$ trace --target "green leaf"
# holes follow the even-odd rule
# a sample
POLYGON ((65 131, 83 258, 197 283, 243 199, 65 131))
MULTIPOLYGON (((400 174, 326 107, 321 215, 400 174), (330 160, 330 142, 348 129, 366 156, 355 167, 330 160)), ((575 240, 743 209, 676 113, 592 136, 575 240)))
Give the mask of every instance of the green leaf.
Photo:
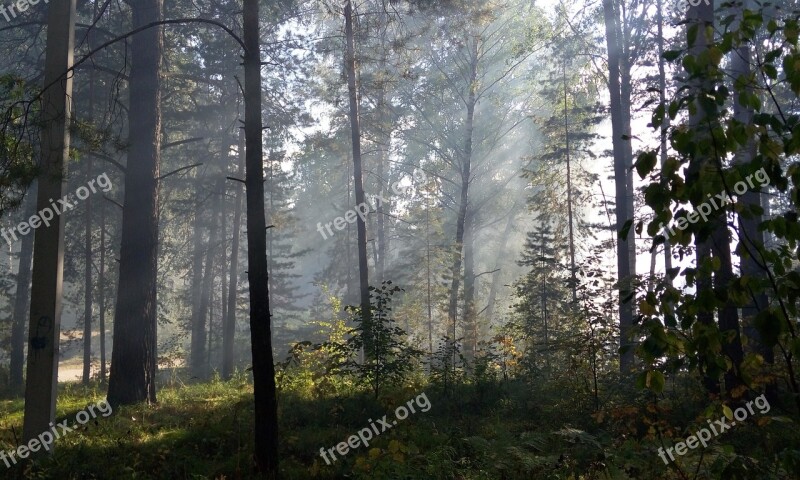
POLYGON ((649 389, 656 393, 662 393, 665 385, 665 377, 661 372, 653 370, 647 372, 647 385, 649 389))
POLYGON ((648 174, 652 172, 655 167, 657 163, 657 157, 655 151, 648 151, 639 155, 635 165, 638 174, 643 180, 648 174))
POLYGON ((727 405, 723 405, 722 408, 724 416, 729 420, 733 420, 734 418, 733 412, 727 405))
POLYGON ((633 223, 633 222, 632 218, 626 221, 626 222, 623 226, 618 235, 620 239, 627 239, 628 235, 633 223))

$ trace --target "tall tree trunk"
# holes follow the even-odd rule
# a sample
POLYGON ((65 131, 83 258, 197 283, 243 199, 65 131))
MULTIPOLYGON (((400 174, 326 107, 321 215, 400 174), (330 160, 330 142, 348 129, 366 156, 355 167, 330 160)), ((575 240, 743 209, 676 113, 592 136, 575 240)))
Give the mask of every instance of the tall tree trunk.
MULTIPOLYGON (((457 308, 459 287, 461 279, 462 256, 464 245, 465 225, 467 217, 473 143, 475 109, 477 101, 476 85, 478 60, 478 39, 470 39, 471 66, 466 105, 466 121, 465 126, 464 149, 461 165, 461 186, 458 214, 456 221, 456 235, 453 255, 452 274, 448 312, 449 320, 452 325, 453 342, 457 341, 457 308)), ((453 363, 455 369, 456 357, 456 352, 454 348, 453 355, 453 363)))
POLYGON ((106 326, 105 322, 106 308, 105 282, 106 244, 106 227, 105 204, 100 201, 100 222, 101 226, 100 239, 100 263, 98 279, 99 291, 99 307, 100 311, 99 322, 100 337, 99 335, 100 347, 100 383, 105 386, 107 380, 106 359, 106 326))
POLYGON ((430 211, 429 196, 426 192, 425 200, 426 200, 425 210, 426 214, 426 277, 427 309, 428 329, 429 351, 431 366, 433 361, 433 330, 432 307, 432 296, 431 273, 431 254, 430 231, 430 211))
POLYGON ((565 136, 567 179, 567 195, 568 217, 570 268, 570 278, 573 306, 578 307, 577 296, 577 284, 575 260, 574 228, 573 223, 573 216, 572 193, 571 170, 569 131, 568 103, 568 97, 566 75, 566 61, 563 66, 564 105, 564 120, 565 136))
POLYGON ((250 295, 250 322, 254 388, 255 420, 255 462, 262 476, 268 480, 275 480, 279 478, 278 462, 278 419, 273 350, 271 339, 271 322, 268 267, 266 252, 266 227, 264 186, 261 69, 259 29, 259 0, 244 0, 243 25, 245 49, 245 124, 246 146, 246 181, 248 261, 248 275, 250 295))
MULTIPOLYGON (((725 335, 730 335, 731 339, 723 344, 723 351, 732 363, 732 367, 725 373, 725 388, 729 395, 732 390, 741 385, 740 369, 743 359, 743 350, 741 340, 738 310, 732 300, 728 300, 719 312, 719 321, 720 331, 725 335)), ((716 224, 712 235, 713 243, 713 255, 720 259, 720 269, 715 273, 714 286, 717 291, 724 291, 728 289, 734 278, 730 244, 731 240, 727 224, 723 215, 714 219, 716 224)))
MULTIPOLYGON (((707 48, 709 42, 705 34, 705 25, 713 25, 714 19, 713 4, 707 5, 701 2, 696 6, 691 6, 687 13, 687 43, 690 54, 695 55, 701 54, 707 48), (695 35, 690 33, 692 29, 696 29, 695 35)), ((720 390, 719 381, 716 374, 716 367, 712 365, 703 365, 703 382, 707 391, 712 394, 718 394, 720 390)), ((712 255, 712 238, 701 238, 695 235, 696 262, 697 266, 712 255)), ((695 156, 690 159, 689 167, 687 171, 687 182, 697 181, 704 164, 709 159, 695 156)), ((694 131, 703 132, 704 110, 700 105, 696 105, 695 113, 690 114, 689 120, 690 126, 694 131)), ((696 292, 713 290, 713 280, 712 275, 701 271, 698 275, 696 281, 696 292)), ((709 308, 704 308, 697 313, 697 321, 707 326, 712 326, 714 322, 714 311, 709 308)), ((709 91, 711 86, 701 80, 690 81, 689 87, 698 95, 703 91, 709 91)))
MULTIPOLYGON (((758 228, 763 219, 763 215, 749 214, 745 215, 739 214, 738 218, 739 224, 738 246, 737 253, 741 259, 741 271, 743 276, 762 279, 766 276, 757 255, 764 250, 764 235, 758 228)), ((753 325, 753 321, 756 315, 767 308, 769 301, 766 293, 752 293, 750 303, 742 307, 742 319, 744 323, 744 334, 753 346, 753 350, 760 354, 769 365, 773 364, 775 359, 773 349, 763 343, 761 336, 753 325)), ((742 76, 750 84, 752 53, 749 45, 744 45, 739 47, 731 58, 731 68, 734 81, 742 76)), ((740 199, 746 211, 763 208, 766 201, 760 191, 748 190, 740 199)), ((734 93, 734 118, 745 125, 752 123, 754 113, 752 107, 742 105, 739 101, 739 96, 734 93)), ((756 144, 751 140, 735 157, 735 162, 739 164, 747 164, 752 161, 756 153, 756 144)), ((767 389, 771 403, 777 400, 775 385, 771 383, 767 389)), ((745 1, 743 8, 750 8, 749 2, 745 1)), ((748 87, 747 91, 752 93, 752 87, 748 87)))
POLYGON ((468 217, 465 222, 464 241, 464 305, 463 309, 465 337, 464 344, 464 355, 468 367, 474 364, 475 357, 477 352, 478 335, 477 318, 475 308, 475 287, 476 279, 474 254, 475 248, 475 220, 471 212, 468 212, 468 217))
MULTIPOLYGON (((386 197, 385 192, 388 178, 384 178, 386 173, 391 141, 391 130, 388 120, 388 109, 386 103, 386 55, 384 51, 381 61, 379 73, 380 88, 377 105, 379 126, 377 130, 378 142, 378 155, 377 176, 379 184, 378 195, 382 198, 386 197)), ((377 219, 376 238, 377 261, 375 262, 378 285, 385 280, 386 256, 388 249, 387 244, 385 210, 391 211, 391 207, 379 201, 376 210, 377 219)))
POLYGON ((215 183, 212 201, 214 206, 212 211, 208 245, 206 251, 206 255, 197 322, 192 329, 192 344, 191 359, 192 375, 204 380, 208 374, 206 366, 210 350, 205 343, 211 338, 207 334, 207 315, 209 319, 208 323, 209 329, 212 321, 209 313, 212 297, 214 278, 214 264, 216 249, 219 242, 218 235, 218 216, 219 200, 217 196, 223 186, 224 180, 220 179, 215 183))
MULTIPOLYGON (((85 200, 84 231, 84 261, 85 265, 84 286, 85 291, 84 306, 83 356, 83 370, 82 383, 88 386, 91 376, 92 310, 93 298, 92 291, 93 287, 92 280, 92 271, 91 271, 93 259, 92 244, 92 209, 91 196, 85 200)), ((87 179, 90 179, 92 174, 92 155, 87 157, 87 179)))
MULTIPOLYGON (((633 183, 634 176, 632 172, 633 162, 632 137, 632 86, 631 63, 631 42, 630 33, 633 27, 629 24, 624 0, 620 0, 618 4, 621 11, 618 16, 619 20, 617 23, 618 31, 617 39, 621 39, 620 52, 621 101, 623 120, 622 150, 624 158, 623 162, 627 173, 626 178, 626 184, 625 203, 629 218, 632 219, 635 213, 634 202, 635 197, 633 183)), ((626 245, 628 250, 629 262, 629 277, 632 281, 636 274, 636 267, 635 230, 631 229, 626 245)), ((630 302, 632 310, 636 303, 633 296, 630 302)), ((630 293, 635 294, 632 284, 630 293)))
POLYGON ((627 375, 633 367, 634 354, 630 336, 633 323, 632 278, 632 269, 629 245, 633 243, 633 228, 629 229, 627 235, 621 235, 624 226, 633 213, 628 210, 628 165, 624 143, 629 141, 626 137, 624 107, 622 97, 620 68, 622 51, 620 43, 616 0, 603 0, 603 8, 608 55, 610 104, 612 125, 612 141, 614 156, 615 188, 616 196, 616 229, 619 234, 617 241, 617 269, 618 275, 620 331, 620 372, 627 375))
MULTIPOLYGON (((60 215, 48 226, 41 226, 34 234, 34 257, 33 261, 27 366, 23 431, 23 443, 28 442, 49 429, 55 418, 63 279, 64 243, 64 215, 60 215)), ((50 209, 51 199, 62 199, 70 144, 69 120, 71 116, 72 75, 66 74, 73 63, 74 46, 75 0, 54 0, 49 4, 44 83, 45 89, 42 95, 42 121, 40 175, 38 180, 37 210, 50 209)))
MULTIPOLYGON (((86 201, 84 227, 85 242, 84 249, 84 257, 85 270, 84 287, 85 293, 84 304, 83 373, 83 384, 88 385, 91 373, 92 309, 93 304, 92 271, 93 254, 92 249, 92 198, 88 197, 86 201)), ((89 85, 89 111, 88 116, 90 121, 94 121, 96 70, 92 68, 90 72, 89 85)), ((93 155, 87 155, 87 181, 91 179, 93 168, 93 155)), ((94 28, 87 32, 88 47, 91 51, 92 47, 94 28)), ((95 1, 93 18, 97 17, 99 4, 95 1)))
POLYGON ((545 254, 546 250, 546 237, 543 231, 541 242, 542 282, 541 297, 542 309, 542 320, 544 332, 544 341, 545 363, 549 373, 550 366, 549 335, 547 304, 547 299, 546 270, 546 258, 545 254))
MULTIPOLYGON (((657 0, 656 12, 657 18, 659 70, 659 95, 660 103, 666 107, 666 79, 664 51, 664 40, 663 29, 664 21, 662 12, 663 8, 663 0, 657 0)), ((670 119, 668 115, 665 115, 661 128, 660 135, 660 162, 662 170, 667 160, 668 151, 667 136, 670 119)), ((664 250, 665 272, 669 272, 672 268, 672 254, 670 241, 667 235, 664 244, 664 250)), ((666 275, 666 280, 671 284, 673 279, 670 275, 666 275)))
MULTIPOLYGON (((21 239, 18 273, 17 272, 15 299, 11 336, 10 355, 10 387, 16 392, 22 389, 23 381, 25 338, 25 322, 30 304, 31 264, 33 256, 34 234, 28 234, 21 239)), ((36 214, 37 196, 37 183, 33 183, 27 194, 25 213, 26 218, 30 218, 36 214)))
POLYGON ((493 274, 484 315, 487 325, 491 325, 496 301, 497 293, 499 290, 502 273, 500 269, 501 265, 501 260, 505 258, 507 246, 512 232, 514 221, 516 217, 520 199, 516 199, 509 214, 508 218, 501 237, 501 244, 496 253, 497 261, 496 261, 493 274))
MULTIPOLYGON (((349 97, 349 111, 354 171, 354 185, 356 205, 366 205, 363 181, 360 121, 359 115, 357 75, 355 53, 355 45, 352 0, 346 0, 344 7, 346 44, 345 60, 349 97)), ((360 293, 362 324, 366 333, 371 331, 370 293, 369 289, 366 223, 362 218, 358 216, 357 223, 360 293)), ((372 347, 371 334, 367 333, 365 337, 365 349, 367 357, 371 355, 372 347)))
MULTIPOLYGON (((236 188, 234 216, 232 231, 233 236, 232 241, 229 271, 228 306, 227 314, 223 328, 223 352, 222 375, 224 379, 229 379, 233 373, 234 357, 234 343, 236 324, 236 314, 238 283, 238 262, 241 226, 243 189, 241 183, 237 182, 236 188)), ((243 178, 245 166, 244 145, 244 134, 241 132, 239 149, 240 163, 238 171, 238 178, 243 178)))
POLYGON ((195 208, 193 226, 193 248, 191 286, 191 321, 190 328, 191 332, 190 347, 190 366, 194 370, 197 360, 194 352, 202 351, 205 340, 204 320, 201 324, 202 313, 201 308, 201 301, 203 294, 203 258, 204 254, 203 241, 203 228, 204 224, 203 217, 205 210, 202 199, 201 175, 197 177, 195 187, 195 208))
MULTIPOLYGON (((118 288, 115 312, 112 359, 107 400, 114 406, 145 402, 156 403, 157 338, 158 197, 161 138, 160 74, 162 58, 162 28, 150 28, 135 35, 131 41, 131 56, 129 130, 130 146, 125 178, 125 191, 122 224, 118 288)), ((137 28, 161 20, 164 0, 136 0, 129 3, 133 16, 133 27, 137 28)))

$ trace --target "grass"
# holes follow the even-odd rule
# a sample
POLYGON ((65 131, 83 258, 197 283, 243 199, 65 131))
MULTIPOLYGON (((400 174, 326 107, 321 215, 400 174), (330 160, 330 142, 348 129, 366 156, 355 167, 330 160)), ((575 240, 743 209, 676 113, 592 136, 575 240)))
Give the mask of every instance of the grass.
MULTIPOLYGON (((630 406, 608 411, 600 422, 590 409, 562 395, 554 396, 532 391, 532 384, 514 381, 481 386, 462 385, 448 395, 433 385, 416 384, 388 389, 377 398, 341 384, 324 394, 312 388, 285 390, 279 395, 281 468, 284 480, 382 479, 399 480, 477 480, 635 478, 678 478, 672 467, 665 467, 655 453, 656 444, 641 427, 642 411, 630 406), (392 428, 371 439, 369 447, 358 447, 328 466, 320 456, 320 448, 332 448, 385 414, 391 423, 396 408, 424 392, 431 403, 430 411, 411 414, 392 428)), ((0 461, 0 478, 117 479, 255 479, 252 466, 253 432, 252 386, 246 375, 238 375, 232 381, 184 384, 175 377, 159 389, 157 405, 123 407, 108 417, 99 417, 57 441, 54 454, 5 469, 0 461)), ((104 390, 98 385, 61 384, 58 402, 58 419, 74 423, 75 413, 104 398, 104 390)), ((0 400, 0 450, 15 449, 21 431, 23 403, 20 399, 0 400)), ((754 435, 770 435, 778 441, 781 431, 754 426, 729 433, 724 443, 742 444, 735 449, 753 454, 754 435)), ((718 455, 717 444, 706 453, 718 455)), ((773 444, 772 455, 779 449, 773 444)), ((694 461, 688 456, 681 461, 694 461)))

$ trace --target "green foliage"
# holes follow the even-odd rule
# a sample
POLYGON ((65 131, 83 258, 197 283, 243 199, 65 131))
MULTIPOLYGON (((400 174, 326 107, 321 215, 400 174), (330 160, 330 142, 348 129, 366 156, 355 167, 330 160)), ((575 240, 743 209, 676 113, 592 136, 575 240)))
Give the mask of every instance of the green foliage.
POLYGON ((38 172, 34 158, 33 145, 37 143, 36 135, 39 131, 31 127, 29 118, 37 112, 30 103, 26 103, 22 101, 26 94, 27 84, 22 80, 10 75, 0 75, 0 218, 9 210, 16 208, 21 202, 26 189, 35 178, 38 172))
POLYGON ((361 314, 360 307, 345 307, 352 315, 352 322, 357 325, 349 332, 350 336, 344 344, 340 344, 339 348, 346 360, 342 366, 346 371, 354 373, 361 382, 370 385, 377 399, 382 387, 391 382, 398 384, 413 370, 417 359, 424 353, 406 344, 405 339, 406 333, 393 318, 391 303, 393 295, 403 290, 386 280, 380 287, 370 287, 371 297, 371 308, 368 322, 364 322, 364 318, 361 314), (358 360, 363 351, 363 362, 358 360))
POLYGON ((452 340, 448 337, 444 335, 438 342, 436 349, 431 357, 430 364, 430 371, 429 376, 432 383, 440 385, 445 392, 450 392, 453 385, 462 382, 464 377, 464 368, 466 361, 461 351, 461 339, 452 340))
MULTIPOLYGON (((637 352, 649 368, 638 383, 659 393, 665 384, 659 372, 675 373, 685 368, 715 379, 732 370, 751 388, 757 389, 773 375, 785 376, 790 385, 797 385, 790 355, 783 368, 768 372, 761 353, 748 353, 741 365, 734 365, 724 352, 733 337, 714 322, 701 322, 700 318, 730 305, 739 308, 749 305, 755 296, 766 293, 774 300, 750 322, 768 348, 791 352, 798 343, 796 329, 797 303, 800 293, 796 263, 796 246, 800 238, 800 225, 796 211, 799 205, 800 177, 794 156, 800 149, 800 118, 784 111, 786 103, 796 101, 800 89, 799 70, 794 67, 798 54, 796 33, 797 17, 793 15, 765 20, 765 11, 731 10, 732 14, 722 22, 726 30, 715 36, 710 31, 698 32, 695 26, 689 27, 689 41, 702 33, 710 41, 706 49, 666 52, 665 59, 681 63, 685 72, 684 85, 667 105, 658 105, 652 117, 654 128, 660 129, 665 121, 665 110, 670 117, 670 141, 674 154, 656 171, 656 151, 644 151, 634 166, 641 177, 650 181, 644 188, 645 202, 655 213, 646 230, 661 244, 665 241, 659 225, 674 221, 679 227, 669 233, 669 239, 681 258, 692 253, 692 243, 710 239, 715 225, 727 223, 730 215, 746 220, 765 213, 761 206, 745 203, 741 194, 733 191, 734 186, 750 179, 747 189, 756 192, 774 188, 778 194, 770 203, 775 215, 762 221, 759 228, 770 239, 763 243, 754 239, 738 242, 735 253, 740 259, 754 258, 762 272, 739 272, 725 285, 706 285, 702 280, 721 270, 720 257, 708 256, 698 259, 697 266, 683 269, 687 289, 679 289, 666 281, 647 294, 640 306, 643 317, 639 332, 645 337, 637 352), (741 55, 740 49, 754 50, 754 73, 728 78, 729 67, 722 59, 741 55), (699 222, 688 221, 693 213, 721 193, 729 196, 733 201, 714 209, 699 222), (752 111, 752 116, 735 115, 735 108, 752 111), (753 154, 741 161, 742 152, 752 148, 753 154), (699 124, 691 124, 692 118, 703 118, 699 124)), ((747 239, 747 232, 735 228, 740 239, 747 239)))

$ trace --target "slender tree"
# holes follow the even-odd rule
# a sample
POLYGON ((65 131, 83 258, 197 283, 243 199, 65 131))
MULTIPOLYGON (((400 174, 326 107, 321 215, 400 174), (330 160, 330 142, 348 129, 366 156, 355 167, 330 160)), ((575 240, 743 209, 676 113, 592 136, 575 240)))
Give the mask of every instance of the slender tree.
POLYGON ((632 158, 627 155, 630 141, 630 122, 625 120, 630 118, 630 113, 625 114, 625 102, 623 96, 623 82, 621 68, 623 63, 618 10, 618 0, 603 0, 603 12, 605 25, 608 62, 608 85, 610 98, 616 201, 616 229, 619 234, 617 241, 617 261, 620 334, 620 371, 627 375, 633 366, 634 354, 630 338, 633 325, 633 292, 631 283, 634 273, 630 249, 634 246, 633 229, 629 228, 632 215, 632 199, 628 192, 629 176, 632 158))
MULTIPOLYGON (((15 301, 13 315, 10 350, 10 385, 13 390, 20 390, 23 385, 23 376, 25 340, 25 322, 30 304, 31 263, 33 257, 34 235, 27 235, 21 239, 18 272, 17 270, 15 301)), ((25 217, 30 218, 36 213, 37 195, 36 182, 30 188, 26 202, 25 217)))
MULTIPOLYGON (((349 101, 349 113, 354 173, 354 179, 355 201, 357 206, 367 205, 363 183, 362 157, 361 146, 361 130, 359 112, 359 99, 355 45, 355 34, 353 22, 353 7, 352 0, 346 0, 344 6, 345 32, 345 67, 347 78, 349 101)), ((359 268, 359 286, 362 321, 366 332, 372 332, 369 327, 370 311, 369 272, 368 267, 366 222, 360 216, 357 220, 357 237, 359 268)), ((365 351, 372 351, 370 338, 366 336, 365 341, 365 351)))
POLYGON ((259 0, 244 0, 243 22, 245 53, 244 59, 245 77, 244 93, 245 99, 246 175, 245 181, 247 209, 248 272, 250 296, 250 322, 253 369, 255 414, 255 462, 262 476, 269 480, 279 479, 278 458, 278 422, 275 375, 271 337, 271 320, 267 255, 264 183, 261 66, 259 27, 259 0))
MULTIPOLYGON (((222 375, 226 380, 232 375, 234 362, 234 340, 236 328, 236 312, 238 285, 238 270, 242 209, 242 198, 243 190, 241 182, 237 182, 235 197, 234 216, 232 228, 232 239, 229 269, 228 304, 227 315, 224 320, 223 331, 222 375)), ((240 160, 238 173, 240 179, 244 174, 245 160, 244 132, 240 132, 239 154, 240 160)))

